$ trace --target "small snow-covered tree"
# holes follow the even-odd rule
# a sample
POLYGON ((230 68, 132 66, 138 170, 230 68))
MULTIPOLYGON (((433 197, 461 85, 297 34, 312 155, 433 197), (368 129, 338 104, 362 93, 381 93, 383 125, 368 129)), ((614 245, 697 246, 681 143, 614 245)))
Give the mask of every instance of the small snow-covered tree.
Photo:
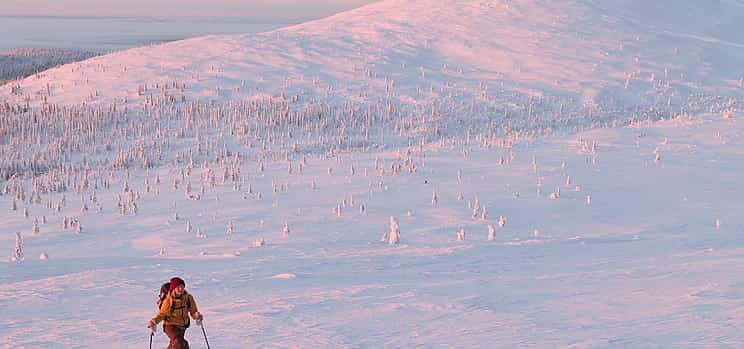
POLYGON ((489 224, 488 227, 488 241, 493 241, 495 238, 495 229, 493 225, 489 224))
POLYGON ((228 236, 232 236, 233 232, 233 228, 234 228, 232 221, 230 221, 227 226, 227 230, 226 233, 228 236))
POLYGON ((457 233, 457 240, 460 241, 465 241, 465 233, 464 228, 461 228, 457 233))
POLYGON ((192 230, 192 227, 190 221, 187 221, 186 224, 186 229, 185 227, 186 233, 190 234, 192 230))
POLYGON ((390 231, 383 234, 382 240, 390 244, 398 244, 400 241, 400 237, 399 226, 397 220, 394 216, 390 216, 390 231))
POLYGON ((505 226, 506 222, 506 220, 504 216, 500 216, 498 222, 499 227, 502 228, 505 226))
POLYGON ((435 190, 432 194, 432 196, 431 203, 434 208, 436 206, 438 202, 438 198, 436 193, 435 190))
POLYGON ((36 235, 40 232, 38 220, 39 219, 35 218, 34 219, 32 226, 32 235, 36 235))
POLYGON ((485 221, 488 217, 488 211, 486 206, 484 205, 482 208, 481 219, 485 221))
POLYGON ((285 222, 283 227, 282 234, 283 237, 288 237, 290 234, 290 228, 288 226, 288 222, 285 222))
POLYGON ((16 232, 16 241, 14 253, 12 259, 14 261, 21 261, 23 258, 23 253, 22 249, 23 241, 22 236, 20 232, 16 232))

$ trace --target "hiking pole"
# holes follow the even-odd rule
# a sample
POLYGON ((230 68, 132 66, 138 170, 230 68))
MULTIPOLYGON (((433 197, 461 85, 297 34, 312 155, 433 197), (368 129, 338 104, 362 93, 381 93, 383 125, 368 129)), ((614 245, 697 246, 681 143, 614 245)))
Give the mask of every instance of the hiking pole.
POLYGON ((154 333, 151 328, 150 330, 150 335, 149 348, 152 349, 152 344, 154 333))
POLYGON ((199 326, 201 327, 204 337, 206 344, 208 349, 211 349, 209 344, 205 330, 203 323, 203 319, 201 322, 200 320, 199 326))

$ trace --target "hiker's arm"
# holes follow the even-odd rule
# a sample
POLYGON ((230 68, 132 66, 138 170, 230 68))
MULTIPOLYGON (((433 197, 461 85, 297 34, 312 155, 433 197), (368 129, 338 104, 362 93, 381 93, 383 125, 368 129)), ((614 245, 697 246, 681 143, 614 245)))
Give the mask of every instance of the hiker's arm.
POLYGON ((192 318, 197 320, 201 320, 202 316, 199 312, 198 309, 197 304, 193 296, 189 294, 190 300, 190 308, 189 310, 192 318))
POLYGON ((171 304, 171 297, 166 297, 160 306, 160 309, 157 315, 152 319, 155 324, 157 324, 165 319, 169 310, 170 310, 171 304))

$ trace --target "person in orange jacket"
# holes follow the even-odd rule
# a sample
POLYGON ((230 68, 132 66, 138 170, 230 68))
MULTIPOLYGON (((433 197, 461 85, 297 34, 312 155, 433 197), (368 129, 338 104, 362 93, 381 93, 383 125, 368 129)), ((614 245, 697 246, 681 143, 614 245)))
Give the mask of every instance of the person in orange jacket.
POLYGON ((199 313, 196 302, 193 296, 185 291, 185 281, 179 277, 175 277, 170 280, 169 292, 160 305, 160 309, 156 316, 149 321, 148 326, 154 332, 156 326, 159 322, 164 321, 163 329, 170 340, 168 349, 188 349, 189 345, 184 337, 186 329, 189 327, 190 323, 189 315, 200 325, 203 318, 203 314, 199 313))

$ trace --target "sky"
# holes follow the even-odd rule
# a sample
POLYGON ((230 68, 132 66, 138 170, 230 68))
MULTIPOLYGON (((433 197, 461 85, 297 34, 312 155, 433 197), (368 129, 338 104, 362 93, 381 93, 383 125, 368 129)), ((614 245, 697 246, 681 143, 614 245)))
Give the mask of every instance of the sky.
POLYGON ((211 0, 207 1, 201 0, 0 0, 0 15, 73 16, 214 16, 245 17, 281 17, 285 18, 312 17, 325 16, 376 1, 374 0, 211 0))

